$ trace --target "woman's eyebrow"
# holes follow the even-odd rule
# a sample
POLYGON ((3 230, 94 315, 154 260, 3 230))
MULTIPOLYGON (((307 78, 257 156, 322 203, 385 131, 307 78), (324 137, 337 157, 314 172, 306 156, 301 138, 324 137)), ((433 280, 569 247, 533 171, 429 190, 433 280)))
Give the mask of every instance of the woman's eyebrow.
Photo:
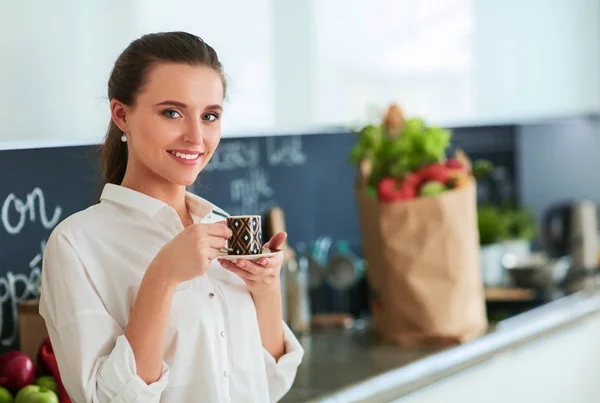
POLYGON ((222 111, 222 106, 217 104, 213 104, 215 105, 209 105, 205 107, 205 110, 209 110, 209 109, 213 110, 217 110, 222 111))
MULTIPOLYGON (((178 101, 172 100, 166 100, 156 104, 156 106, 161 106, 166 105, 177 106, 185 109, 187 106, 186 104, 178 101)), ((205 110, 217 110, 222 111, 222 106, 218 104, 212 104, 214 105, 209 105, 205 107, 205 110)))
POLYGON ((187 108, 187 105, 184 103, 177 101, 171 100, 167 100, 156 104, 156 106, 167 105, 177 106, 183 108, 187 108))

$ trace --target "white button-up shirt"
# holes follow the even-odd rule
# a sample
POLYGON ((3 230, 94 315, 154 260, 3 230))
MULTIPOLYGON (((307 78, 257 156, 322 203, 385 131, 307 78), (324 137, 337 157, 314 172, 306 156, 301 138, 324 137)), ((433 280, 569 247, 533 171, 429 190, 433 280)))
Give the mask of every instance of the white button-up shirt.
MULTIPOLYGON (((43 260, 40 312, 46 322, 63 383, 72 400, 77 403, 202 402, 274 402, 286 394, 293 382, 304 351, 288 327, 284 324, 286 353, 277 362, 262 346, 254 303, 243 281, 214 261, 206 274, 181 284, 174 294, 166 341, 162 375, 158 381, 148 385, 138 376, 133 352, 124 334, 135 297, 146 269, 161 247, 171 240, 184 228, 175 210, 163 202, 125 187, 109 184, 104 187, 100 203, 68 217, 54 229, 48 240, 43 260)), ((224 212, 200 197, 187 193, 186 202, 195 222, 208 223, 223 220, 224 212)))

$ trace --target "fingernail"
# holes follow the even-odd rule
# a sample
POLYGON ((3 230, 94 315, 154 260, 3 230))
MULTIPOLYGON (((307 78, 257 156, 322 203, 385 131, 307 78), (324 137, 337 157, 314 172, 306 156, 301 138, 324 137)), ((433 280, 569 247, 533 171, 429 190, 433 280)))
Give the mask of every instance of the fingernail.
POLYGON ((237 265, 237 266, 241 268, 245 267, 245 262, 242 260, 238 260, 237 265))

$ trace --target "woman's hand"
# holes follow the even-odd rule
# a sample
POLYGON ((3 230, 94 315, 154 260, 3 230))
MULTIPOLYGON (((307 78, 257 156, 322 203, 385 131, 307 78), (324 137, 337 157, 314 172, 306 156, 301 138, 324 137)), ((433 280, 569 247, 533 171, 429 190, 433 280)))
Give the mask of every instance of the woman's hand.
MULTIPOLYGON (((268 258, 261 258, 256 261, 238 259, 236 263, 231 262, 227 260, 219 259, 219 263, 226 269, 238 275, 246 284, 253 296, 273 291, 280 291, 280 272, 283 262, 283 254, 278 254, 268 258)), ((284 243, 287 237, 286 232, 281 232, 274 235, 272 239, 263 246, 266 248, 279 249, 284 243)))
POLYGON ((220 251, 225 245, 227 240, 232 234, 231 230, 226 226, 225 221, 208 224, 193 224, 178 234, 175 238, 165 245, 161 249, 150 265, 151 269, 158 269, 162 275, 166 277, 169 283, 177 284, 205 274, 213 260, 218 257, 220 251))
MULTIPOLYGON (((280 272, 283 262, 283 255, 281 253, 269 258, 261 258, 256 261, 249 261, 238 259, 235 264, 226 260, 218 259, 222 266, 242 278, 250 292, 255 305, 262 344, 265 349, 277 360, 285 354, 285 347, 283 326, 282 301, 280 282, 280 272)), ((272 239, 263 246, 274 249, 281 249, 287 237, 285 231, 274 235, 272 239)))

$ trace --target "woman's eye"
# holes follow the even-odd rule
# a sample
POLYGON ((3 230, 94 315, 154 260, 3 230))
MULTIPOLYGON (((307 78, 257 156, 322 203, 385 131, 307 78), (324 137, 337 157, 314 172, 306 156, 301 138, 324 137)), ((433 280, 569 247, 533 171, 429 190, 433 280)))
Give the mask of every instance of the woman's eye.
POLYGON ((164 115, 169 118, 173 119, 176 118, 181 117, 181 116, 177 111, 170 109, 163 111, 163 115, 164 115))
POLYGON ((204 115, 202 119, 208 121, 214 121, 218 119, 218 115, 215 113, 209 113, 205 115, 204 115))

